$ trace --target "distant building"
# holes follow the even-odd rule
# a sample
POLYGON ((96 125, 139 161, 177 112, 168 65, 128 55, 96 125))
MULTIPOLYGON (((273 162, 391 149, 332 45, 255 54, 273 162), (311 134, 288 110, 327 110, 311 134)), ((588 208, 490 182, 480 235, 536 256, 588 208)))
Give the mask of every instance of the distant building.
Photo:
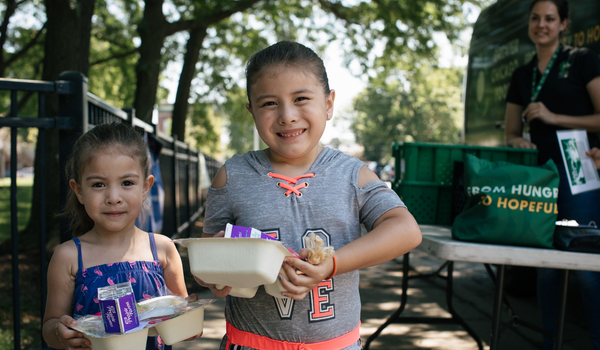
MULTIPOLYGON (((10 128, 0 128, 0 178, 6 177, 10 176, 10 159, 11 149, 10 128)), ((18 136, 17 145, 17 170, 27 167, 28 168, 34 166, 35 154, 35 144, 26 142, 23 142, 22 138, 18 136)))
POLYGON ((173 104, 164 104, 158 106, 155 112, 155 114, 157 110, 157 117, 156 115, 157 121, 153 120, 157 126, 158 131, 163 132, 171 136, 172 126, 172 120, 173 104))

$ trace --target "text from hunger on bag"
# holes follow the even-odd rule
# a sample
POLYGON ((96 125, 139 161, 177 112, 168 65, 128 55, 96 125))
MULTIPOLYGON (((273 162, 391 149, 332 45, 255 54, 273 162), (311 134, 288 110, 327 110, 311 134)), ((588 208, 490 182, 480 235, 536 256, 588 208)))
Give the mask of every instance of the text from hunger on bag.
MULTIPOLYGON (((524 184, 522 185, 512 185, 511 190, 511 194, 516 195, 522 195, 526 197, 549 198, 558 198, 558 188, 554 188, 537 186, 532 186, 524 184)), ((477 195, 481 193, 506 193, 506 189, 505 186, 471 186, 467 188, 467 194, 470 196, 477 195)))

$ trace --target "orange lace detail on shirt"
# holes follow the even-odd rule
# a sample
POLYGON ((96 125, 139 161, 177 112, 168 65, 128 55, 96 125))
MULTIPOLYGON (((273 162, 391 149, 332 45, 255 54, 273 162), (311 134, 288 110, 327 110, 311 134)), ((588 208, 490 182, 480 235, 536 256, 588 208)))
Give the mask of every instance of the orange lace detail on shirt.
POLYGON ((280 179, 286 181, 287 183, 282 182, 278 182, 276 186, 286 189, 285 195, 286 197, 293 193, 300 197, 303 195, 299 190, 307 187, 310 185, 306 182, 296 185, 299 180, 303 178, 311 178, 315 176, 315 173, 310 173, 299 176, 293 178, 278 174, 277 173, 269 172, 268 174, 270 177, 280 179))

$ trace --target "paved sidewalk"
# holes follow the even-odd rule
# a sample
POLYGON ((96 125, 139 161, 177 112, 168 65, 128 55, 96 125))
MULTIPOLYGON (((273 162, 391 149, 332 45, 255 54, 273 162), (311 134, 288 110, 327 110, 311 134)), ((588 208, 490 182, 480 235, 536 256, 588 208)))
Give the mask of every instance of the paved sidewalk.
MULTIPOLYGON (((483 265, 472 263, 455 263, 454 270, 455 309, 483 340, 485 349, 489 349, 490 333, 494 292, 494 286, 483 265)), ((362 316, 361 337, 364 345, 368 337, 398 308, 401 292, 401 275, 402 257, 393 261, 377 266, 361 270, 360 290, 362 301, 362 316)), ((459 325, 394 324, 390 324, 370 346, 371 350, 392 349, 471 350, 477 350, 476 342, 459 325)), ((445 310, 445 279, 434 277, 409 280, 408 304, 402 316, 450 316, 445 310)), ((563 350, 591 350, 589 335, 583 313, 583 307, 574 288, 570 287, 563 350)), ((206 350, 217 349, 225 330, 223 313, 224 298, 205 308, 204 336, 193 341, 176 344, 173 350, 201 349, 206 350)), ((507 329, 501 334, 499 349, 522 350, 541 349, 541 334, 520 326, 507 329)), ((521 319, 539 326, 539 315, 535 297, 509 297, 509 302, 521 319)), ((410 256, 411 273, 419 272, 424 273, 436 270, 443 262, 415 250, 410 256)), ((213 298, 209 291, 199 292, 201 298, 213 298)), ((502 320, 507 321, 509 317, 504 308, 502 320)), ((186 251, 182 248, 182 256, 186 264, 185 255, 186 251)))

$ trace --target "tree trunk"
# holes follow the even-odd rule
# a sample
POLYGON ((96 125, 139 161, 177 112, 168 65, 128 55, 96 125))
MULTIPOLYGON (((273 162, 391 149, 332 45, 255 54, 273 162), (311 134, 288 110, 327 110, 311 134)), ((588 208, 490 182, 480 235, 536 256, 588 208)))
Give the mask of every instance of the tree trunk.
POLYGON ((7 39, 8 28, 9 22, 15 11, 17 7, 17 4, 15 0, 7 0, 5 4, 4 17, 3 15, 2 22, 0 28, 0 77, 4 77, 4 72, 6 68, 6 63, 4 59, 4 54, 5 52, 4 45, 7 39))
POLYGON ((156 96, 161 68, 161 52, 166 35, 168 23, 163 14, 163 0, 146 0, 145 5, 143 18, 138 27, 138 32, 141 39, 141 44, 139 49, 140 57, 136 67, 136 80, 137 78, 134 106, 138 118, 150 124, 152 121, 152 114, 156 100, 156 96))
POLYGON ((186 45, 186 52, 184 57, 184 61, 178 85, 175 103, 172 114, 172 135, 176 135, 180 141, 184 141, 185 135, 186 119, 189 103, 188 101, 190 93, 191 83, 196 74, 196 64, 198 60, 203 41, 207 33, 207 28, 203 27, 198 27, 190 30, 190 36, 186 45))
MULTIPOLYGON (((47 16, 44 59, 44 67, 42 75, 42 79, 46 81, 55 81, 62 72, 71 70, 79 72, 87 76, 89 68, 89 60, 91 20, 94 11, 95 1, 91 0, 72 1, 68 0, 45 0, 47 16)), ((59 236, 59 222, 56 217, 61 209, 59 186, 55 185, 67 180, 64 177, 64 169, 59 169, 59 153, 58 130, 52 129, 46 131, 46 144, 37 143, 35 168, 39 169, 41 165, 39 158, 40 148, 44 146, 46 153, 45 165, 46 170, 44 179, 36 176, 34 180, 31 214, 31 218, 24 232, 20 233, 20 240, 22 248, 32 248, 38 246, 39 240, 35 239, 40 234, 40 220, 36 219, 42 205, 46 206, 47 233, 49 241, 57 242, 59 236), (41 181, 46 182, 46 203, 39 202, 41 181)), ((47 117, 58 117, 58 99, 56 95, 47 95, 45 113, 47 117)))

